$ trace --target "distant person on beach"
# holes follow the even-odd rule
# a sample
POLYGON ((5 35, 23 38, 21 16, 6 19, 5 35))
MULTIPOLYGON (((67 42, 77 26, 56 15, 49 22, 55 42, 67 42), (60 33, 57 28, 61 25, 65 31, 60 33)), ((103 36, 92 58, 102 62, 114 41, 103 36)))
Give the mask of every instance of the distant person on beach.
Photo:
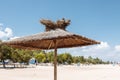
POLYGON ((37 60, 35 58, 35 63, 37 67, 37 60))

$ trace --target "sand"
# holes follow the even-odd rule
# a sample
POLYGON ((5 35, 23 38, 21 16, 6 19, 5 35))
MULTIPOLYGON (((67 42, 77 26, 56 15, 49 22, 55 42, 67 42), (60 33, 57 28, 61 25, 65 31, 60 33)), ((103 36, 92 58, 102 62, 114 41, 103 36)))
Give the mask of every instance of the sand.
MULTIPOLYGON (((115 66, 111 65, 91 65, 87 66, 58 66, 58 80, 120 80, 120 66, 116 65, 115 66)), ((0 69, 0 80, 53 80, 53 66, 36 66, 38 67, 30 68, 22 68, 20 69, 21 68, 9 69, 0 69)))

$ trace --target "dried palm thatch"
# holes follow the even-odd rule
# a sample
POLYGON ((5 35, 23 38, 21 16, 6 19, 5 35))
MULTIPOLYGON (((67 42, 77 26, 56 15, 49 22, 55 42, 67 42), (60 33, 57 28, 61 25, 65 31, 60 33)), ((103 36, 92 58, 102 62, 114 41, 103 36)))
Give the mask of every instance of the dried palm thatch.
POLYGON ((31 48, 36 49, 54 49, 54 40, 56 40, 58 45, 57 44, 57 48, 67 48, 71 47, 84 46, 95 44, 98 44, 99 42, 92 40, 82 36, 71 33, 60 29, 55 29, 57 30, 53 30, 46 32, 40 33, 29 36, 27 36, 19 38, 9 41, 9 42, 10 43, 6 42, 9 46, 10 45, 20 48, 33 49, 31 48))
POLYGON ((70 24, 70 20, 65 20, 64 18, 61 20, 57 20, 59 21, 53 22, 54 21, 44 19, 40 20, 41 23, 46 26, 46 31, 54 30, 60 28, 58 29, 63 29, 64 31, 69 24, 70 24))

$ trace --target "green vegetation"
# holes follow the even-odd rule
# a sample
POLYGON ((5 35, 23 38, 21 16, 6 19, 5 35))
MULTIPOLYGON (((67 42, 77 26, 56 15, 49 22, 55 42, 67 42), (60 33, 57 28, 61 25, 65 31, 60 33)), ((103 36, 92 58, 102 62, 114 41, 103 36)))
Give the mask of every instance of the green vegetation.
MULTIPOLYGON (((3 67, 5 67, 5 60, 6 60, 8 59, 14 63, 18 62, 21 63, 29 64, 29 60, 32 58, 35 58, 36 59, 38 63, 53 63, 54 61, 54 53, 53 51, 49 52, 46 53, 45 51, 37 50, 31 50, 33 51, 28 50, 16 49, 9 47, 5 45, 0 44, 0 62, 1 62, 3 63, 3 67)), ((90 56, 87 58, 86 58, 83 56, 73 56, 69 53, 61 53, 63 54, 58 54, 57 60, 58 62, 58 64, 70 64, 75 63, 90 64, 108 64, 109 62, 110 61, 105 62, 98 58, 93 58, 90 56)), ((1 44, 1 40, 0 42, 1 44)))

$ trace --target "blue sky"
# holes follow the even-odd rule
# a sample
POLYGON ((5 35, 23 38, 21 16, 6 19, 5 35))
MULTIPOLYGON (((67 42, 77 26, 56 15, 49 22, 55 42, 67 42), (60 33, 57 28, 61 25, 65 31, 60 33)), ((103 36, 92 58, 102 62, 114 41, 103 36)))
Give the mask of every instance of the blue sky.
MULTIPOLYGON (((4 39, 8 37, 18 37, 33 34, 44 31, 44 26, 40 24, 39 20, 43 18, 48 19, 50 19, 54 21, 55 21, 62 18, 71 19, 71 24, 72 25, 68 26, 67 30, 74 33, 86 36, 86 37, 97 40, 102 42, 102 45, 99 46, 92 46, 93 49, 97 47, 102 48, 103 49, 97 50, 99 51, 94 52, 94 56, 93 53, 93 52, 80 52, 84 49, 82 48, 76 48, 72 50, 75 55, 89 55, 96 57, 99 57, 106 60, 112 60, 119 61, 120 53, 120 36, 119 38, 120 30, 120 4, 119 6, 120 2, 119 0, 68 0, 42 0, 0 0, 0 39, 4 39), (76 51, 75 53, 76 49, 81 50, 79 51, 80 53, 78 54, 76 51), (85 53, 87 54, 82 54, 85 53), (103 56, 105 55, 106 57, 103 56), (114 56, 114 60, 113 58, 114 56)), ((90 47, 87 47, 86 50, 90 50, 91 45, 90 47)))

